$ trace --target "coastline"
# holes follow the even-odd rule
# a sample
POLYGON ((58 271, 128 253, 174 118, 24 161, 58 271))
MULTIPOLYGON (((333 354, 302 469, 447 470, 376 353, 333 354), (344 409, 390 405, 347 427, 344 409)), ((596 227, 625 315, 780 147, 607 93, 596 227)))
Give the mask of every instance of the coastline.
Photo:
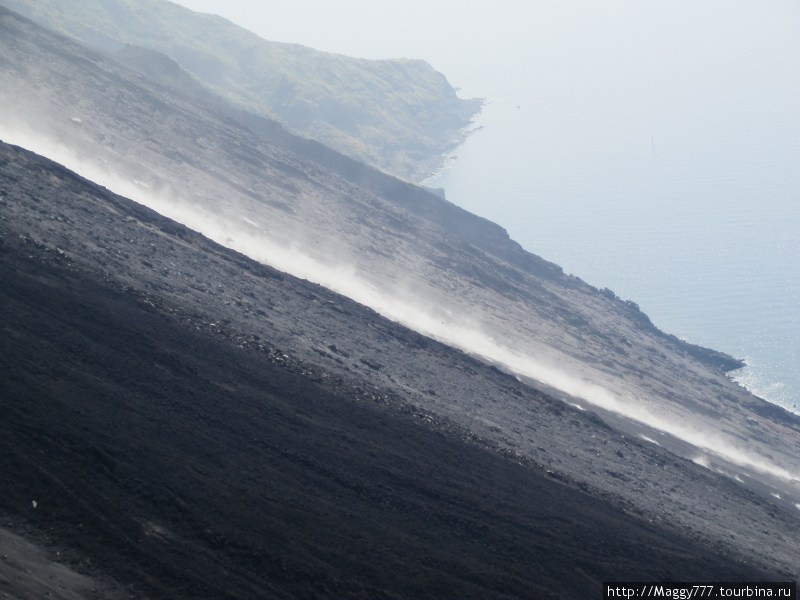
MULTIPOLYGON (((800 414, 800 375, 791 359, 800 330, 789 299, 800 295, 800 274, 788 258, 798 241, 791 234, 793 219, 780 219, 780 214, 794 214, 790 206, 777 199, 755 217, 762 231, 777 231, 777 238, 756 243, 749 234, 754 218, 747 201, 735 202, 727 196, 728 181, 714 202, 706 198, 689 201, 697 192, 683 189, 681 179, 666 175, 683 166, 679 154, 670 154, 663 140, 656 155, 649 148, 627 157, 634 172, 619 177, 623 183, 595 189, 594 178, 582 174, 581 156, 561 156, 574 169, 569 171, 549 157, 548 140, 557 150, 555 108, 545 105, 533 111, 518 110, 512 101, 488 102, 479 119, 481 134, 468 138, 437 173, 423 182, 427 186, 444 188, 448 201, 508 228, 510 236, 531 252, 544 257, 597 287, 609 286, 621 296, 634 299, 660 328, 690 343, 736 357, 747 356, 747 365, 725 361, 732 370, 745 370, 732 378, 760 397, 795 414, 800 414), (518 133, 535 128, 537 135, 522 136, 518 133)), ((612 153, 629 149, 610 148, 612 153)))
MULTIPOLYGON (((467 123, 457 130, 457 134, 447 142, 442 144, 442 150, 427 160, 419 162, 410 181, 424 188, 428 188, 427 182, 440 176, 457 157, 455 153, 477 132, 482 129, 482 125, 476 125, 488 101, 482 98, 473 98, 469 101, 477 101, 479 104, 467 123)), ((436 190, 445 188, 432 188, 436 190)))

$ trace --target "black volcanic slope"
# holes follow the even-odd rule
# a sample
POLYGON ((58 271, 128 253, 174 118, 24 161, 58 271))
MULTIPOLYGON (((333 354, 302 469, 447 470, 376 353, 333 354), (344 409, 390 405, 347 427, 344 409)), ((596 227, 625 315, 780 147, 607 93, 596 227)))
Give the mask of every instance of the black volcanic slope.
MULTIPOLYGON (((650 523, 566 481, 557 480, 533 464, 489 449, 444 421, 421 418, 403 399, 346 392, 364 386, 364 378, 349 381, 283 355, 263 335, 244 340, 219 334, 228 320, 224 312, 190 315, 190 303, 165 305, 159 298, 157 277, 129 285, 101 256, 73 255, 42 235, 50 222, 69 227, 83 242, 122 235, 126 225, 145 229, 182 251, 173 267, 202 262, 206 278, 194 286, 221 286, 219 264, 234 264, 255 289, 253 306, 277 284, 295 300, 280 313, 288 320, 302 315, 307 303, 343 301, 336 295, 243 258, 162 217, 83 180, 51 162, 2 143, 0 153, 0 507, 3 523, 22 524, 65 548, 80 569, 109 576, 127 587, 134 598, 598 598, 603 579, 762 579, 782 576, 755 568, 662 525, 650 523), (42 225, 35 235, 26 222, 42 225)), ((390 326, 374 313, 351 303, 348 309, 353 338, 339 342, 358 344, 359 331, 390 326)), ((156 244, 147 252, 132 245, 119 252, 122 260, 159 269, 156 244)), ((437 344, 437 351, 463 361, 462 354, 437 344)))

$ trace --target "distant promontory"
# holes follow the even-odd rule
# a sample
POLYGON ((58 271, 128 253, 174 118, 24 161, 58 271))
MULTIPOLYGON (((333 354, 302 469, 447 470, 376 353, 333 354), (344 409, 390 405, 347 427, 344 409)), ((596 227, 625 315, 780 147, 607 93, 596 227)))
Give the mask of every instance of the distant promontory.
POLYGON ((424 61, 403 59, 381 60, 359 59, 323 52, 299 45, 267 41, 221 17, 198 13, 164 0, 6 0, 6 5, 44 26, 69 35, 101 50, 116 52, 130 44, 165 53, 202 84, 245 109, 280 122, 290 130, 323 143, 351 157, 407 180, 420 181, 440 167, 443 156, 462 141, 465 129, 481 107, 481 99, 461 99, 445 77, 424 61))

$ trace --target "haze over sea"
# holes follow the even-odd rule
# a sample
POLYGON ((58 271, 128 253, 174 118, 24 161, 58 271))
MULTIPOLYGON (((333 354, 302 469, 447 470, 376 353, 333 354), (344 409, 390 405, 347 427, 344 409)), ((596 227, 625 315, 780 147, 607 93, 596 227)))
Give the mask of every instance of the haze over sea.
POLYGON ((220 14, 270 39, 300 43, 320 49, 371 58, 408 57, 426 59, 466 95, 487 98, 487 105, 475 124, 480 127, 457 152, 449 166, 426 183, 446 189, 448 199, 505 227, 521 245, 598 287, 607 287, 623 298, 635 301, 662 330, 748 360, 749 365, 735 376, 758 395, 798 412, 800 397, 800 5, 796 0, 677 0, 653 3, 644 0, 496 2, 383 2, 306 0, 256 9, 236 0, 181 0, 189 8, 220 14))

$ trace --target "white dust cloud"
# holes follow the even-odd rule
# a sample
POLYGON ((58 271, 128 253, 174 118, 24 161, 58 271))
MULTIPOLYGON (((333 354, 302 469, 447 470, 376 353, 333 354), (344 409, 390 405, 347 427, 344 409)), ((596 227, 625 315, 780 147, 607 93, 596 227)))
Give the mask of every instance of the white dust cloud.
MULTIPOLYGON (((464 316, 453 316, 445 306, 426 306, 419 300, 401 296, 394 290, 380 289, 351 267, 311 256, 299 246, 287 246, 260 234, 247 231, 241 224, 208 212, 166 190, 154 192, 135 177, 119 176, 100 160, 89 160, 65 145, 36 134, 0 125, 0 139, 19 145, 51 159, 118 194, 125 196, 185 225, 224 245, 290 274, 319 284, 369 307, 384 316, 432 338, 503 367, 511 373, 533 379, 600 408, 616 413, 687 442, 695 447, 716 455, 732 464, 752 469, 789 481, 800 481, 800 477, 752 453, 740 449, 721 434, 684 422, 686 416, 676 415, 671 419, 656 414, 635 397, 624 398, 591 381, 574 376, 525 352, 499 343, 481 328, 479 323, 464 316)), ((697 456, 693 462, 710 469, 707 456, 697 456)), ((252 228, 254 221, 240 217, 252 228)), ((658 444, 655 440, 642 436, 646 441, 658 444)))

